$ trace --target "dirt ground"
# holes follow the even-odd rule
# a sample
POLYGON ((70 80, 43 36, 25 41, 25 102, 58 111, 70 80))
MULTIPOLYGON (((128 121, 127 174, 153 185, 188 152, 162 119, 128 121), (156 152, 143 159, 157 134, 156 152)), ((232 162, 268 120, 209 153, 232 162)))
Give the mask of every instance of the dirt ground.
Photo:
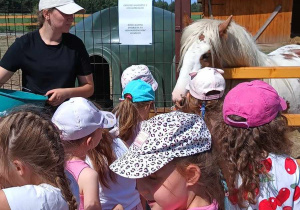
POLYGON ((288 137, 293 143, 292 153, 291 156, 298 159, 300 158, 300 129, 298 129, 300 128, 296 129, 290 132, 289 133, 288 137))
MULTIPOLYGON (((289 133, 289 137, 293 143, 292 156, 295 158, 300 158, 300 128, 298 129, 294 129, 289 133)), ((10 36, 5 36, 7 35, 1 36, 1 33, 0 36, 0 58, 2 58, 4 54, 7 50, 10 45, 15 41, 16 37, 21 36, 22 34, 15 36, 14 35, 10 36)), ((268 53, 276 49, 281 46, 288 44, 300 44, 300 37, 296 37, 287 42, 288 43, 269 44, 259 45, 260 50, 266 53, 268 53)), ((21 74, 22 73, 18 71, 18 72, 14 74, 14 76, 10 79, 8 83, 4 85, 4 88, 18 90, 22 87, 21 74)))
MULTIPOLYGON (((1 36, 0 34, 0 58, 2 58, 5 53, 10 45, 15 41, 16 37, 20 36, 22 35, 12 36, 14 35, 8 36, 1 36)), ((16 90, 20 90, 20 89, 22 86, 21 76, 21 72, 19 71, 17 71, 13 76, 4 86, 4 88, 16 90)))
POLYGON ((290 44, 299 44, 300 46, 300 37, 293 37, 295 38, 291 38, 288 42, 284 43, 280 43, 268 44, 258 44, 259 49, 263 52, 265 53, 269 53, 273 51, 282 46, 290 44))

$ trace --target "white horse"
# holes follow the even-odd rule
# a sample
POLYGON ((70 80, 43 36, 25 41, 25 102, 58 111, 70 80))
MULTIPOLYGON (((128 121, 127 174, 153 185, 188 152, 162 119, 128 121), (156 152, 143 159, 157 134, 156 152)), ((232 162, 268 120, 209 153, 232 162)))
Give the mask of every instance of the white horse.
MULTIPOLYGON (((180 101, 187 91, 185 88, 190 79, 189 73, 200 69, 204 67, 212 67, 223 68, 238 67, 261 66, 300 66, 300 45, 287 45, 276 50, 267 55, 260 52, 251 35, 241 26, 231 21, 232 17, 230 17, 225 21, 207 19, 202 19, 194 22, 185 28, 181 40, 181 51, 180 49, 181 59, 179 65, 180 74, 175 87, 172 93, 172 97, 173 101, 180 101)), ((282 97, 290 103, 289 113, 300 113, 300 83, 299 79, 266 79, 265 81, 274 87, 282 97)), ((227 82, 227 86, 234 86, 233 82, 227 82)))

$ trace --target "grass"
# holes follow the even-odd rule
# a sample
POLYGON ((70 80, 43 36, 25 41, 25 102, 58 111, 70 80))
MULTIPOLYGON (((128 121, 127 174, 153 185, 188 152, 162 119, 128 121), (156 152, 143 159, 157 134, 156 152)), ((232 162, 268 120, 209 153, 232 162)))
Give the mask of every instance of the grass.
POLYGON ((195 20, 202 19, 202 15, 191 15, 191 19, 195 21, 195 20))
MULTIPOLYGON (((11 15, 5 14, 1 14, 0 12, 0 33, 3 33, 10 32, 8 33, 23 32, 25 33, 37 29, 37 26, 35 25, 27 25, 31 23, 35 24, 37 22, 36 15, 30 14, 17 14, 19 13, 13 14, 9 14, 11 15), (8 16, 11 17, 13 16, 14 17, 18 16, 18 18, 8 18, 8 16), (19 17, 23 15, 23 16, 28 16, 25 18, 19 17), (30 18, 27 17, 30 16, 30 18)), ((197 20, 202 18, 202 16, 200 15, 191 15, 191 17, 193 20, 197 20)), ((80 21, 84 18, 82 17, 75 17, 75 23, 81 22, 80 21)))
MULTIPOLYGON (((4 33, 8 32, 12 33, 17 32, 28 32, 37 29, 37 27, 35 24, 37 21, 37 17, 36 15, 28 14, 24 14, 22 15, 25 16, 25 15, 28 17, 25 18, 19 17, 23 14, 14 14, 8 16, 10 17, 14 16, 19 16, 16 18, 8 18, 7 15, 0 14, 0 24, 0 33, 4 33), (29 24, 33 23, 32 24, 34 25, 27 25, 29 24), (29 18, 28 18, 29 15, 31 17, 29 18)), ((80 22, 83 18, 84 17, 76 17, 75 19, 75 23, 76 23, 80 22)))

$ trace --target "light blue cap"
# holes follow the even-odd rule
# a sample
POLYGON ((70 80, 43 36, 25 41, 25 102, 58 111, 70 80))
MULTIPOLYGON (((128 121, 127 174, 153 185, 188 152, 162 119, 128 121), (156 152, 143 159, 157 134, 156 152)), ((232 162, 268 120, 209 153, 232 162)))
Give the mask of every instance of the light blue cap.
POLYGON ((151 85, 144 81, 139 79, 140 80, 133 80, 126 85, 123 91, 122 95, 122 99, 126 99, 123 97, 127 94, 130 94, 132 97, 132 102, 139 102, 154 101, 155 97, 155 94, 153 90, 151 85))

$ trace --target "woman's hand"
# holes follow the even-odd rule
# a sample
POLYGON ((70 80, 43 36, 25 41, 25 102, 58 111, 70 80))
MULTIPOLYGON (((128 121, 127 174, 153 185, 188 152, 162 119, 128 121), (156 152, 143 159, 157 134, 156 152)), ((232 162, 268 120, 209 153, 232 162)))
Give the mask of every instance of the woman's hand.
POLYGON ((1 87, 13 76, 14 72, 9 71, 0 66, 0 87, 1 87))
POLYGON ((58 89, 53 89, 49 91, 44 95, 49 96, 49 98, 47 102, 51 105, 53 106, 57 106, 64 102, 66 99, 70 98, 69 95, 69 90, 66 88, 62 88, 58 89))
POLYGON ((87 98, 94 94, 94 88, 93 77, 91 73, 90 75, 82 76, 78 76, 79 87, 69 88, 61 88, 49 90, 49 91, 44 95, 49 96, 48 103, 53 106, 57 106, 64 102, 66 100, 73 97, 82 97, 87 98))

